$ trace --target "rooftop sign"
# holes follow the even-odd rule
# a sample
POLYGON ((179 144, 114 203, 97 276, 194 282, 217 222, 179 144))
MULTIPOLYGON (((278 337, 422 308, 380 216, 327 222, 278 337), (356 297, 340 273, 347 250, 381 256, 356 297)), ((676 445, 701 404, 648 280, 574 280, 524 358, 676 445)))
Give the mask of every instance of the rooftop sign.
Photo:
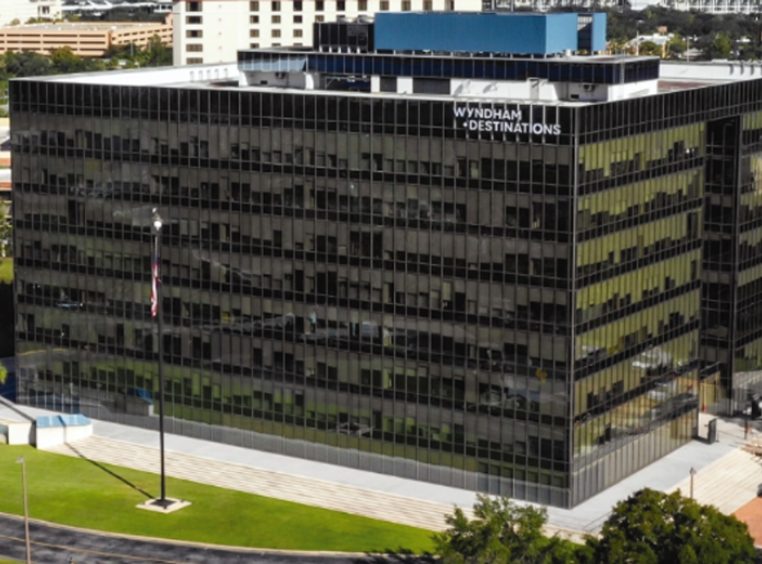
POLYGON ((560 135, 562 131, 560 124, 532 120, 531 116, 525 116, 521 108, 497 107, 463 104, 454 104, 453 109, 453 115, 456 128, 460 128, 476 132, 525 134, 532 135, 560 135))

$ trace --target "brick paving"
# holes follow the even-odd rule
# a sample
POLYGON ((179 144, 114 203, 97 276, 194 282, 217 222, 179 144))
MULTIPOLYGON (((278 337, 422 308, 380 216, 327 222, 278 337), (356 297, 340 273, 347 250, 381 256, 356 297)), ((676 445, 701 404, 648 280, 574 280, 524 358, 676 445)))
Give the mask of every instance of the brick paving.
POLYGON ((753 539, 755 546, 762 547, 762 498, 756 497, 737 510, 734 514, 738 519, 746 523, 749 529, 749 532, 753 539))

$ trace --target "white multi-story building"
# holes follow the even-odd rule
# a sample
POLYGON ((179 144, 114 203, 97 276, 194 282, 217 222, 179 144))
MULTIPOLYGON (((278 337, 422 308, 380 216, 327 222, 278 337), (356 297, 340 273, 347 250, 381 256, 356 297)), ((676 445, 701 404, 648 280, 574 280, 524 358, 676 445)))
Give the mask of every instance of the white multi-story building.
MULTIPOLYGON (((606 8, 617 8, 622 6, 623 0, 482 0, 482 7, 484 11, 501 11, 528 10, 544 12, 560 8, 572 8, 576 10, 581 10, 585 9, 594 10, 598 10, 606 8)), ((630 0, 632 5, 638 2, 649 1, 655 2, 657 0, 630 0)))
POLYGON ((733 13, 744 14, 755 14, 762 11, 762 0, 661 0, 658 4, 671 9, 685 11, 696 11, 714 14, 729 14, 733 13))
POLYGON ((262 47, 311 45, 313 22, 334 21, 341 17, 353 18, 388 11, 479 11, 484 7, 481 0, 260 0, 175 0, 173 9, 174 19, 174 65, 228 62, 235 61, 237 50, 262 47))
POLYGON ((0 25, 7 25, 13 23, 24 23, 33 18, 48 18, 52 19, 61 17, 61 0, 0 0, 0 25))

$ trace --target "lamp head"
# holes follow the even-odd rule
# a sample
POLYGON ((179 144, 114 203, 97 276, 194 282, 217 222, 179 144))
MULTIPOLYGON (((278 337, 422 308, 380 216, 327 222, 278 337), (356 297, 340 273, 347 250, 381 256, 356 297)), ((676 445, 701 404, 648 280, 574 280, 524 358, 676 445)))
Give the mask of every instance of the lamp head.
POLYGON ((160 231, 163 225, 163 221, 156 208, 152 209, 152 224, 155 231, 158 232, 160 231))

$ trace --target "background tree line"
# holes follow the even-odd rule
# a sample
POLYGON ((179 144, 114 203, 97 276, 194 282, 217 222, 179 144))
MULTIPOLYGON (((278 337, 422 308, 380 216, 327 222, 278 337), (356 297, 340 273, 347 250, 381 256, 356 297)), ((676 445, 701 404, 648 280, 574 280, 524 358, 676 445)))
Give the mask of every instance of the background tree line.
POLYGON ((666 27, 668 32, 676 35, 668 46, 668 56, 677 57, 681 56, 687 48, 687 41, 690 37, 690 48, 701 51, 700 59, 762 59, 762 17, 758 14, 751 15, 735 14, 716 15, 699 12, 685 12, 657 6, 651 6, 641 11, 637 11, 626 9, 622 11, 608 10, 608 39, 615 43, 625 43, 635 38, 636 35, 648 35, 657 33, 660 27, 666 27))
POLYGON ((10 52, 0 55, 0 79, 6 80, 11 78, 109 70, 120 68, 131 68, 172 65, 172 49, 162 43, 155 35, 144 49, 134 45, 111 46, 103 58, 89 58, 76 55, 69 46, 53 50, 48 56, 29 51, 10 52))

